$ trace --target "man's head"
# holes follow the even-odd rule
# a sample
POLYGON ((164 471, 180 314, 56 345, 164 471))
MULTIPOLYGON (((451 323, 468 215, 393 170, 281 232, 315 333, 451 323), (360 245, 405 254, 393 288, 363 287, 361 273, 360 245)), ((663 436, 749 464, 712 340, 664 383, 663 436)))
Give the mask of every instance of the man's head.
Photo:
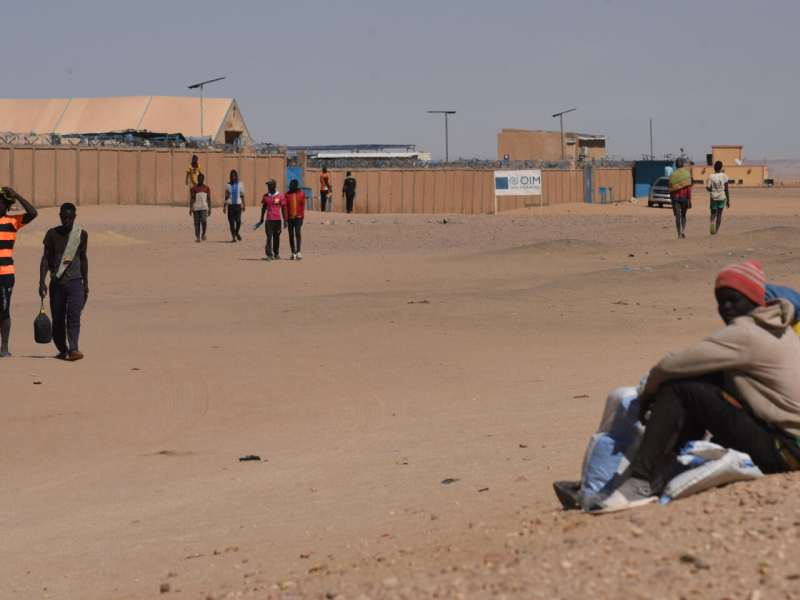
POLYGON ((14 199, 7 197, 4 193, 0 192, 0 217, 5 216, 10 209, 14 203, 14 199))
POLYGON ((204 185, 204 180, 205 178, 203 174, 201 173, 199 174, 198 175, 198 185, 204 185))
POLYGON ((326 167, 323 167, 322 170, 323 173, 327 173, 328 171, 326 167))
POLYGON ((684 159, 682 158, 677 158, 675 162, 676 166, 676 168, 680 169, 681 168, 684 166, 684 159))
POLYGON ((721 172, 723 167, 723 163, 719 160, 714 163, 714 170, 716 173, 720 173, 721 172))
POLYGON ((229 179, 230 183, 237 183, 238 181, 238 173, 235 169, 230 171, 229 179))
POLYGON ((277 185, 275 180, 273 179, 269 179, 266 183, 268 191, 271 195, 276 193, 277 185))
POLYGON ((196 155, 192 155, 191 161, 191 165, 194 169, 195 168, 198 166, 198 156, 196 155))
POLYGON ((351 171, 347 171, 346 174, 347 177, 351 177, 352 175, 351 171))
POLYGON ((730 324, 735 318, 746 315, 756 308, 765 304, 765 287, 766 277, 760 261, 750 260, 740 264, 727 265, 718 275, 715 284, 715 292, 720 316, 726 324, 730 324))
POLYGON ((298 190, 299 184, 297 179, 292 179, 290 182, 289 187, 289 191, 291 192, 295 192, 298 190))
POLYGON ((76 216, 76 208, 74 204, 70 203, 63 203, 60 208, 59 215, 62 225, 66 228, 71 230, 75 220, 76 216))

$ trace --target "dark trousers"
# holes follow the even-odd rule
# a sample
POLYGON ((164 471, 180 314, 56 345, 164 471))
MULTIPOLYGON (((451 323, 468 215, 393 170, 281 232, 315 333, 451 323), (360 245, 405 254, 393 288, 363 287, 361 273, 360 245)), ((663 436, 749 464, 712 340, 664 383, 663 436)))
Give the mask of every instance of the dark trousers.
POLYGON ((672 207, 676 225, 677 232, 679 236, 682 236, 685 232, 687 220, 687 212, 689 208, 689 204, 688 200, 682 199, 676 199, 672 201, 672 207))
POLYGON ((228 205, 227 212, 230 229, 231 234, 233 238, 237 238, 239 235, 242 219, 242 207, 240 203, 236 205, 228 205))
POLYGON ((346 213, 353 213, 353 207, 355 195, 355 192, 345 192, 346 204, 346 213))
POLYGON ((62 282, 56 281, 51 283, 49 288, 50 302, 53 324, 53 340, 60 353, 65 353, 79 350, 80 320, 85 301, 84 286, 82 278, 62 282))
POLYGON ((294 218, 287 221, 288 229, 289 241, 292 254, 300 253, 302 241, 301 233, 303 222, 303 218, 294 218))
POLYGON ((749 454, 755 464, 766 474, 790 470, 788 466, 782 459, 776 446, 776 431, 749 414, 746 410, 736 407, 724 398, 720 387, 705 381, 695 380, 677 380, 663 384, 657 391, 642 441, 632 465, 632 476, 649 480, 655 492, 660 492, 666 484, 669 476, 669 467, 681 447, 689 441, 702 439, 706 431, 712 434, 712 441, 722 446, 749 454))
POLYGON ((281 221, 277 220, 267 220, 265 226, 265 230, 267 239, 265 248, 266 256, 277 258, 279 257, 280 240, 281 230, 281 221))
POLYGON ((321 212, 325 212, 326 211, 326 207, 328 203, 329 197, 329 192, 322 192, 321 190, 320 195, 320 208, 321 212))
POLYGON ((204 210, 197 210, 193 212, 193 216, 196 239, 206 235, 207 223, 207 218, 208 212, 204 210))

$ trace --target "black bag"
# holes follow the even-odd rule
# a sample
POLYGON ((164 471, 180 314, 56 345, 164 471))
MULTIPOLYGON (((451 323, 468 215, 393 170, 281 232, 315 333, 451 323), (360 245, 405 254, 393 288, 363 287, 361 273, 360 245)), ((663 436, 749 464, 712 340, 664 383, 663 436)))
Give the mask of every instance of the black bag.
POLYGON ((52 323, 44 308, 44 300, 42 300, 42 305, 39 313, 34 321, 34 333, 35 341, 40 344, 49 344, 52 340, 52 323))

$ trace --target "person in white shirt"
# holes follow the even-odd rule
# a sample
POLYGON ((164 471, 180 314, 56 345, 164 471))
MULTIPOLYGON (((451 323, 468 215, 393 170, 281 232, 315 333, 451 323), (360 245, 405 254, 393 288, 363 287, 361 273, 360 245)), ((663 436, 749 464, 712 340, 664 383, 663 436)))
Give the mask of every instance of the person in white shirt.
POLYGON ((730 201, 729 188, 727 175, 722 171, 723 165, 721 161, 716 161, 714 165, 715 172, 709 178, 706 187, 710 194, 710 231, 711 235, 715 235, 721 227, 723 208, 730 208, 730 201))
POLYGON ((242 218, 242 212, 246 211, 245 202, 245 194, 244 185, 238 181, 238 174, 236 170, 230 170, 229 182, 226 186, 225 199, 225 203, 222 210, 227 213, 232 238, 230 242, 243 241, 240 233, 242 218))

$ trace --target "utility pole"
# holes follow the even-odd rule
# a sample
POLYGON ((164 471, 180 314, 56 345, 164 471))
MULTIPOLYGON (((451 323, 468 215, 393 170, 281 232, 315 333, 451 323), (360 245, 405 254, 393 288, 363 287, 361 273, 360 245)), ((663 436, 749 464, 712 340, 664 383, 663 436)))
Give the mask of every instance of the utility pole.
POLYGON ((571 112, 577 110, 577 108, 572 108, 553 114, 552 118, 559 117, 560 121, 561 143, 561 159, 562 161, 566 160, 565 152, 564 129, 564 115, 571 112))
POLYGON ((204 86, 208 84, 220 81, 226 78, 225 76, 220 77, 208 80, 188 86, 188 89, 200 89, 200 138, 204 137, 203 122, 203 115, 204 111, 203 100, 204 86))
POLYGON ((449 164, 449 141, 448 120, 448 116, 456 114, 456 110, 428 110, 427 112, 430 114, 440 114, 444 115, 445 133, 445 162, 449 164))
POLYGON ((654 154, 653 133, 653 120, 651 116, 650 121, 650 159, 653 160, 655 159, 654 154))

